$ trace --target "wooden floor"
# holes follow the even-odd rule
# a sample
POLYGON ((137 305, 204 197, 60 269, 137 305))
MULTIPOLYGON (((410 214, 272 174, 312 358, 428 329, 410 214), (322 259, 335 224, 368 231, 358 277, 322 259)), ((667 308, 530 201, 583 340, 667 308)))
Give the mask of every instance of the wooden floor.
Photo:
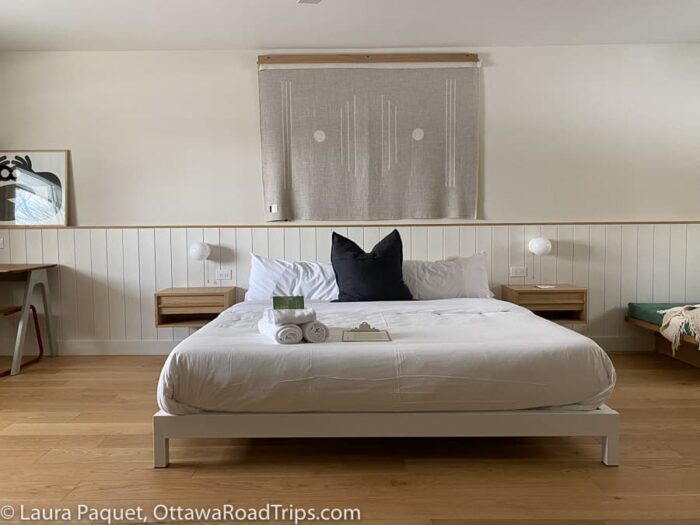
POLYGON ((600 445, 589 438, 277 440, 173 440, 171 447, 172 467, 164 470, 151 469, 151 415, 156 411, 155 388, 163 357, 62 357, 46 360, 16 377, 0 379, 0 505, 24 503, 31 506, 71 506, 81 503, 103 507, 152 506, 159 503, 198 507, 228 503, 254 507, 270 502, 316 507, 358 507, 365 523, 372 525, 461 525, 518 523, 524 525, 700 524, 700 372, 658 354, 614 354, 619 383, 610 405, 621 413, 621 467, 608 469, 599 463, 600 445))

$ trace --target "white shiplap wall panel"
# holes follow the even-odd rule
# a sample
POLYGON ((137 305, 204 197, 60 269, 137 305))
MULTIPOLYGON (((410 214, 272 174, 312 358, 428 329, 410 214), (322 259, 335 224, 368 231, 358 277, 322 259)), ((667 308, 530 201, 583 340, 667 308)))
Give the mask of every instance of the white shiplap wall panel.
POLYGON ((550 284, 557 282, 557 256, 559 247, 558 236, 558 227, 555 225, 543 225, 541 229, 542 236, 551 240, 553 245, 551 253, 543 256, 539 257, 540 271, 540 278, 542 283, 550 284))
POLYGON ((216 275, 220 267, 221 256, 220 241, 220 232, 218 228, 205 228, 203 231, 203 240, 210 248, 210 255, 208 259, 204 261, 205 286, 211 286, 216 287, 221 286, 216 275))
POLYGON ((492 226, 492 259, 491 264, 492 274, 491 278, 492 284, 492 288, 497 297, 501 298, 501 285, 508 284, 509 278, 509 227, 504 225, 492 226))
POLYGON ((75 255, 75 239, 74 230, 66 229, 57 230, 58 250, 59 276, 60 297, 61 305, 58 313, 61 317, 60 322, 60 331, 57 331, 61 340, 72 340, 77 339, 76 333, 77 302, 76 295, 77 291, 76 286, 75 255))
POLYGON ((426 235, 426 256, 427 260, 439 260, 444 258, 444 228, 427 228, 426 235))
POLYGON ((124 340, 126 332, 125 311, 124 274, 123 243, 123 230, 109 229, 106 231, 107 237, 107 269, 109 293, 108 292, 109 306, 109 318, 110 340, 124 340))
POLYGON ((528 244, 531 239, 541 237, 541 226, 537 225, 525 225, 524 230, 524 254, 526 271, 525 284, 536 284, 541 283, 541 257, 536 256, 529 251, 528 244))
POLYGON ((559 225, 558 230, 557 245, 558 249, 557 253, 556 270, 556 282, 561 283, 572 283, 573 279, 574 236, 573 225, 559 225))
POLYGON ((284 229, 284 259, 292 261, 299 261, 301 258, 300 233, 299 228, 290 227, 284 229))
MULTIPOLYGON (((188 279, 188 263, 189 257, 188 253, 189 247, 187 240, 187 229, 183 228, 173 228, 171 231, 171 247, 172 251, 171 255, 172 267, 172 287, 185 287, 189 286, 188 279)), ((183 338, 189 335, 189 330, 184 328, 173 328, 174 338, 179 339, 183 338)), ((222 247, 224 246, 222 239, 222 247)))
POLYGON ((22 264, 27 262, 26 253, 26 231, 22 229, 14 229, 10 231, 10 250, 11 262, 14 264, 22 264))
MULTIPOLYGON (((629 303, 637 301, 637 265, 638 243, 638 225, 626 224, 621 226, 621 282, 620 286, 621 292, 621 303, 623 308, 626 308, 629 303)), ((624 323, 622 327, 622 332, 629 336, 633 336, 637 333, 635 328, 624 323)))
POLYGON ((411 244, 410 259, 415 260, 428 260, 428 228, 426 227, 416 226, 418 227, 411 227, 411 244))
MULTIPOLYGON (((142 320, 141 309, 141 295, 140 284, 142 279, 140 273, 139 240, 138 229, 130 228, 122 230, 124 281, 125 315, 125 340, 140 340, 142 336, 141 331, 142 320)), ((171 248, 167 255, 172 258, 174 252, 171 248)), ((164 286, 165 289, 171 285, 164 286)))
POLYGON ((43 262, 43 249, 42 230, 38 229, 28 229, 25 233, 25 244, 26 262, 32 264, 38 264, 43 262))
POLYGON ((270 258, 283 259, 285 258, 285 228, 270 228, 268 231, 268 242, 269 256, 270 258))
MULTIPOLYGON (((589 248, 590 240, 590 227, 587 225, 574 225, 573 238, 573 284, 583 287, 588 288, 589 278, 589 272, 590 252, 589 248)), ((586 334, 589 326, 585 325, 574 325, 573 329, 581 333, 586 334)))
MULTIPOLYGON (((187 285, 191 287, 205 287, 205 262, 196 260, 189 257, 189 248, 195 243, 204 241, 204 233, 202 228, 187 228, 186 233, 187 279, 187 285)), ((140 231, 139 235, 140 241, 142 236, 140 231)))
POLYGON ((589 266, 588 303, 588 330, 589 334, 605 334, 604 313, 605 279, 605 259, 606 237, 606 226, 602 225, 592 225, 590 229, 589 252, 589 266))
POLYGON ((455 226, 444 227, 443 236, 444 258, 456 257, 460 255, 460 227, 455 226))
MULTIPOLYGON (((508 251, 509 263, 509 267, 517 266, 520 267, 526 267, 525 260, 525 246, 524 242, 525 236, 525 229, 523 225, 514 225, 508 227, 509 243, 508 251)), ((509 284, 525 284, 525 277, 511 277, 509 274, 509 284)))
MULTIPOLYGON (((493 280, 492 263, 493 263, 492 248, 493 234, 491 226, 477 226, 475 234, 475 248, 476 252, 484 252, 486 255, 486 264, 489 280, 489 285, 492 290, 496 291, 493 284, 493 280)), ((461 251, 461 255, 465 255, 465 251, 461 251)))
POLYGON ((686 245, 687 254, 686 259, 686 301, 697 303, 700 302, 700 271, 697 270, 700 268, 700 224, 689 224, 687 227, 687 237, 688 241, 686 245))
MULTIPOLYGON (((222 270, 230 270, 231 279, 220 280, 220 286, 236 286, 237 282, 237 267, 236 262, 239 255, 237 248, 237 233, 235 228, 222 228, 219 230, 220 246, 220 255, 221 259, 219 265, 222 270)), ((265 239, 265 247, 267 247, 267 239, 265 239)))
MULTIPOLYGON (((171 237, 170 230, 165 228, 158 228, 154 230, 155 273, 155 278, 156 290, 160 290, 172 287, 172 274, 171 237)), ((157 333, 158 339, 168 340, 172 340, 174 335, 172 328, 158 328, 157 333)))
POLYGON ((141 337, 145 340, 153 340, 157 339, 157 334, 155 324, 155 310, 154 295, 156 291, 155 280, 156 273, 155 266, 155 234, 153 228, 139 228, 138 233, 139 259, 140 291, 141 327, 141 337))
POLYGON ((239 302, 244 300, 244 288, 249 280, 251 263, 251 253, 253 250, 252 228, 236 228, 236 248, 235 252, 236 270, 236 300, 239 302))
POLYGON ((482 251, 477 246, 477 227, 473 226, 459 226, 459 255, 462 257, 468 257, 474 254, 478 251, 482 251))
POLYGON ((268 257, 269 250, 268 241, 268 229, 264 228, 252 228, 253 254, 264 257, 268 257))
POLYGON ((316 228, 300 228, 300 257, 302 261, 318 261, 317 257, 316 228))
POLYGON ((316 257, 319 262, 330 262, 330 258, 332 241, 332 228, 315 228, 316 246, 316 257))
POLYGON ((604 335, 609 336, 619 335, 624 320, 625 310, 623 310, 621 300, 621 252, 622 236, 621 225, 607 225, 605 232, 605 267, 604 290, 604 335))
POLYGON ((637 255, 637 302, 653 302, 654 255, 654 225, 647 224, 643 224, 638 226, 637 255))
MULTIPOLYGON (((0 230, 5 245, 0 250, 0 262, 57 262, 61 265, 51 278, 61 348, 71 351, 71 341, 91 341, 97 352, 129 340, 131 350, 142 340, 144 351, 150 351, 154 339, 179 341, 191 332, 186 329, 155 329, 153 292, 171 286, 238 286, 237 297, 241 300, 250 272, 249 252, 277 258, 329 261, 332 230, 349 237, 368 250, 393 229, 392 225, 302 228, 291 226, 223 228, 80 228, 10 229, 0 230), (187 254, 190 243, 201 239, 211 245, 212 257, 206 262, 192 261, 187 254), (216 269, 231 269, 232 279, 218 282, 216 269)), ((575 328, 613 347, 623 340, 631 346, 647 344, 642 333, 622 321, 628 301, 700 301, 700 274, 693 269, 700 266, 700 224, 602 224, 550 225, 525 225, 399 226, 406 259, 435 259, 484 251, 487 255, 487 267, 492 288, 498 293, 500 284, 510 282, 569 282, 589 288, 589 324, 575 328), (555 247, 551 255, 536 258, 527 249, 528 240, 539 235, 552 239, 555 247), (509 266, 526 266, 527 278, 509 277, 509 266)))
POLYGON ((94 340, 99 341, 110 340, 110 323, 109 290, 107 259, 107 242, 105 229, 91 229, 90 235, 92 278, 94 331, 93 336, 94 340))
MULTIPOLYGON (((53 268, 48 271, 49 284, 51 295, 51 304, 53 327, 56 334, 61 334, 62 330, 61 325, 61 300, 60 273, 58 268, 53 268)), ((58 243, 58 230, 40 230, 42 249, 42 262, 50 264, 59 264, 58 243)))
POLYGON ((0 264, 7 264, 11 263, 10 230, 6 229, 0 229, 0 236, 3 240, 3 244, 0 248, 0 264))
POLYGON ((686 276, 687 236, 687 225, 683 224, 674 224, 670 226, 670 249, 669 266, 670 270, 669 289, 669 298, 670 302, 684 302, 686 299, 686 276))
POLYGON ((659 224, 654 226, 653 231, 653 281, 652 294, 654 302, 668 302, 670 289, 670 224, 659 224))

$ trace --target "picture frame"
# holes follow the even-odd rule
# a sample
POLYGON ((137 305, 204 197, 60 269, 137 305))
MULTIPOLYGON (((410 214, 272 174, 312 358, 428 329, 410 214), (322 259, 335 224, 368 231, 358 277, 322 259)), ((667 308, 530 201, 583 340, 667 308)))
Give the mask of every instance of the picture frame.
POLYGON ((68 194, 69 150, 61 149, 18 149, 16 150, 0 150, 0 224, 20 226, 66 226, 68 222, 68 194))

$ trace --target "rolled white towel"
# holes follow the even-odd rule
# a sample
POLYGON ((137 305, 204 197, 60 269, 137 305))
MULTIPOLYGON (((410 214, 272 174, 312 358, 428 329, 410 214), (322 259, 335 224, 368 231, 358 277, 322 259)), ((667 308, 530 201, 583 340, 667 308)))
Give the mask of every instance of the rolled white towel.
POLYGON ((273 324, 283 325, 284 324, 297 324, 299 325, 311 322, 316 320, 316 313, 314 309, 310 308, 304 309, 267 309, 263 312, 263 316, 262 318, 273 324))
POLYGON ((266 319, 262 318, 258 323, 258 329, 260 333, 267 336, 279 344, 297 344, 303 341, 303 332, 300 326, 293 324, 276 324, 268 322, 266 319))
POLYGON ((314 321, 302 324, 301 328, 303 332, 303 336, 306 341, 310 343, 321 343, 327 340, 329 332, 328 327, 319 321, 314 321))

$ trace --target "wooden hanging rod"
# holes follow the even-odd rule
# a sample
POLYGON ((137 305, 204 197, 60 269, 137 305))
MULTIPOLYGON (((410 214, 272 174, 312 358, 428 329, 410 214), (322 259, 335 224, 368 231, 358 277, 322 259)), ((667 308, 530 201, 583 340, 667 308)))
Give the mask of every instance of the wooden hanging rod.
POLYGON ((437 53, 433 54, 341 54, 273 55, 258 55, 258 64, 313 64, 336 63, 404 63, 427 62, 479 62, 479 55, 471 53, 437 53))

